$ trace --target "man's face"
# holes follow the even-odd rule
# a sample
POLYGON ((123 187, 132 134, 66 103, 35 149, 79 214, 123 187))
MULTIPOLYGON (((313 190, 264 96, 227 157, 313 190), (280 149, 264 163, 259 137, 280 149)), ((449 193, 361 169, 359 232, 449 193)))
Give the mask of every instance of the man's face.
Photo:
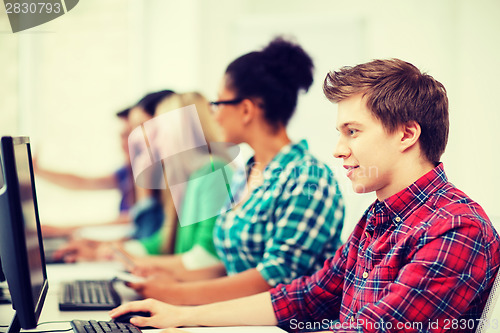
POLYGON ((390 189, 394 187, 398 160, 400 156, 399 130, 392 134, 388 134, 381 123, 368 109, 362 95, 358 94, 338 103, 337 130, 341 133, 334 153, 335 157, 343 159, 343 164, 352 183, 353 188, 356 193, 364 193, 376 191, 378 198, 382 200, 393 194, 390 189))

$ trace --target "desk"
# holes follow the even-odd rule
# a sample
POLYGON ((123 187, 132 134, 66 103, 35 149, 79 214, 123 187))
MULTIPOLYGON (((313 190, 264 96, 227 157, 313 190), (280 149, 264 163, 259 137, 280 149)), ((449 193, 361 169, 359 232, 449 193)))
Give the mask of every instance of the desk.
MULTIPOLYGON (((55 264, 46 266, 49 284, 48 292, 43 309, 40 316, 39 323, 51 321, 70 321, 74 319, 91 320, 111 320, 106 311, 59 311, 58 302, 61 292, 59 287, 61 282, 74 280, 78 279, 83 280, 89 280, 110 279, 114 277, 116 272, 124 268, 120 263, 110 262, 101 262, 99 263, 55 264)), ((187 332, 200 333, 223 333, 227 332, 242 333, 251 333, 255 332, 270 333, 285 332, 277 327, 199 327, 197 328, 181 328, 187 332)), ((115 288, 122 298, 122 302, 126 302, 140 299, 136 293, 131 289, 120 283, 116 283, 115 288)), ((0 305, 0 320, 3 325, 7 321, 3 318, 12 318, 12 311, 9 305, 0 305)), ((65 323, 58 324, 49 324, 41 326, 35 330, 63 329, 69 328, 69 324, 65 323)), ((142 330, 145 332, 157 332, 160 330, 142 330)))

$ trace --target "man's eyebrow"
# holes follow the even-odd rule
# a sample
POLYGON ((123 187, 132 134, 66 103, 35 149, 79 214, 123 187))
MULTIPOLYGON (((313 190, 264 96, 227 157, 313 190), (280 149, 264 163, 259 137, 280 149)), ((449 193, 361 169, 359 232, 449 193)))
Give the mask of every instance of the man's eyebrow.
MULTIPOLYGON (((351 126, 361 126, 361 123, 354 121, 349 121, 351 122, 346 122, 340 125, 340 128, 343 128, 341 129, 351 126)), ((336 126, 336 130, 339 131, 339 128, 337 127, 336 126)))

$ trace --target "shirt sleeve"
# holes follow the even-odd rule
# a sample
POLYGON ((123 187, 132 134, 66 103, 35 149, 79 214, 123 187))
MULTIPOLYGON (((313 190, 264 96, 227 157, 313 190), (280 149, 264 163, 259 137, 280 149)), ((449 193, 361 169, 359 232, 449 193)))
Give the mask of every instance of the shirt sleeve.
MULTIPOLYGON (((411 260, 400 269, 393 267, 376 267, 380 279, 395 279, 384 288, 383 296, 364 306, 351 318, 340 318, 346 321, 330 328, 335 332, 371 332, 382 331, 381 327, 388 331, 418 332, 423 331, 443 332, 452 328, 453 319, 457 320, 469 308, 471 299, 491 287, 497 267, 492 267, 490 257, 487 241, 480 228, 472 223, 459 223, 461 217, 456 217, 451 221, 452 229, 443 225, 450 226, 449 222, 444 221, 437 232, 430 232, 421 237, 415 247, 409 249, 411 260)), ((329 319, 338 317, 339 304, 342 293, 342 276, 355 273, 342 270, 343 259, 348 255, 344 247, 343 256, 339 254, 321 270, 310 278, 298 279, 288 286, 277 287, 271 291, 273 307, 280 326, 289 326, 294 321, 319 321, 327 315, 329 319), (329 312, 328 307, 334 309, 329 312)), ((480 315, 482 309, 476 309, 480 315)))
POLYGON ((181 255, 181 259, 184 266, 188 270, 195 270, 213 266, 221 262, 217 257, 207 251, 199 245, 195 245, 192 249, 182 254, 181 255))
MULTIPOLYGON (((216 219, 225 201, 220 199, 228 197, 229 191, 227 183, 225 187, 228 192, 223 195, 217 192, 221 191, 221 187, 218 187, 220 178, 206 177, 212 173, 214 169, 221 169, 224 165, 223 161, 215 160, 212 165, 208 165, 194 173, 190 179, 197 179, 196 182, 190 181, 186 189, 186 193, 182 207, 182 216, 188 221, 198 221, 189 225, 180 225, 177 230, 176 253, 183 253, 189 251, 195 246, 200 246, 211 255, 217 257, 213 239, 213 231, 216 219)), ((230 170, 225 170, 226 174, 230 178, 232 174, 230 170)))
MULTIPOLYGON (((436 325, 436 332, 446 331, 446 325, 452 325, 451 320, 460 318, 461 314, 465 313, 474 297, 488 288, 488 284, 494 280, 486 278, 490 265, 484 250, 487 245, 479 227, 471 224, 456 223, 460 226, 449 229, 439 235, 434 235, 430 233, 421 239, 410 262, 402 267, 397 274, 395 281, 387 285, 385 289, 385 296, 372 303, 366 305, 359 310, 353 321, 357 323, 357 331, 370 332, 375 332, 374 328, 383 325, 387 327, 404 327, 406 332, 418 332, 421 325, 424 331, 430 329, 429 325, 436 325), (403 325, 414 325, 409 328, 403 325)), ((480 315, 482 309, 476 309, 480 315)), ((460 216, 453 219, 460 220, 460 216)), ((337 330, 341 332, 350 330, 337 330)))
POLYGON ((343 220, 343 204, 340 193, 334 180, 330 178, 325 169, 321 169, 323 174, 318 172, 316 176, 312 176, 303 174, 293 180, 289 187, 285 187, 275 210, 275 215, 274 233, 266 243, 263 257, 256 268, 271 287, 281 283, 289 283, 294 279, 303 275, 310 274, 315 261, 319 258, 325 257, 325 249, 329 246, 332 253, 340 244, 340 237, 343 220))
POLYGON ((138 241, 142 246, 147 254, 152 255, 157 255, 161 254, 161 249, 163 242, 163 233, 161 229, 157 231, 152 235, 146 238, 139 239, 138 241))
POLYGON ((213 217, 206 220, 191 225, 178 227, 175 248, 175 253, 184 253, 191 250, 193 247, 198 246, 204 249, 208 253, 215 257, 217 257, 213 239, 213 233, 216 217, 213 217))
POLYGON ((126 241, 123 245, 126 252, 132 254, 130 255, 139 256, 144 256, 149 254, 144 246, 141 241, 133 239, 131 239, 126 241))
POLYGON ((298 323, 307 321, 311 318, 318 320, 326 319, 330 320, 339 318, 340 305, 342 298, 342 288, 344 280, 347 254, 348 249, 344 245, 336 252, 335 256, 325 261, 323 268, 309 277, 301 277, 296 279, 287 285, 281 284, 270 291, 273 308, 277 319, 279 326, 291 331, 299 331, 298 323), (293 323, 297 323, 296 328, 293 323))
POLYGON ((213 231, 215 223, 217 216, 209 219, 200 223, 199 222, 198 230, 195 237, 193 246, 197 245, 202 247, 206 251, 217 258, 216 252, 213 239, 213 231))

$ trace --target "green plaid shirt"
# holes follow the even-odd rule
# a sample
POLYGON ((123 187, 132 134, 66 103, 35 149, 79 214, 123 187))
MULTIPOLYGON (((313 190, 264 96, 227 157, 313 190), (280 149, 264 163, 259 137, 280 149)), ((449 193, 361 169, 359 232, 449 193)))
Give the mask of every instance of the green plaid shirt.
MULTIPOLYGON (((214 241, 218 255, 224 263, 228 274, 235 274, 255 267, 272 287, 280 283, 288 283, 298 277, 311 274, 320 269, 328 258, 332 256, 340 245, 340 237, 343 224, 344 206, 340 190, 331 170, 324 164, 320 162, 309 153, 306 140, 283 147, 265 169, 263 175, 263 184, 253 190, 248 200, 241 205, 220 215, 216 222, 214 233, 214 241)), ((246 174, 242 172, 235 175, 232 189, 237 203, 244 194, 245 183, 254 162, 252 157, 247 163, 246 174)))

